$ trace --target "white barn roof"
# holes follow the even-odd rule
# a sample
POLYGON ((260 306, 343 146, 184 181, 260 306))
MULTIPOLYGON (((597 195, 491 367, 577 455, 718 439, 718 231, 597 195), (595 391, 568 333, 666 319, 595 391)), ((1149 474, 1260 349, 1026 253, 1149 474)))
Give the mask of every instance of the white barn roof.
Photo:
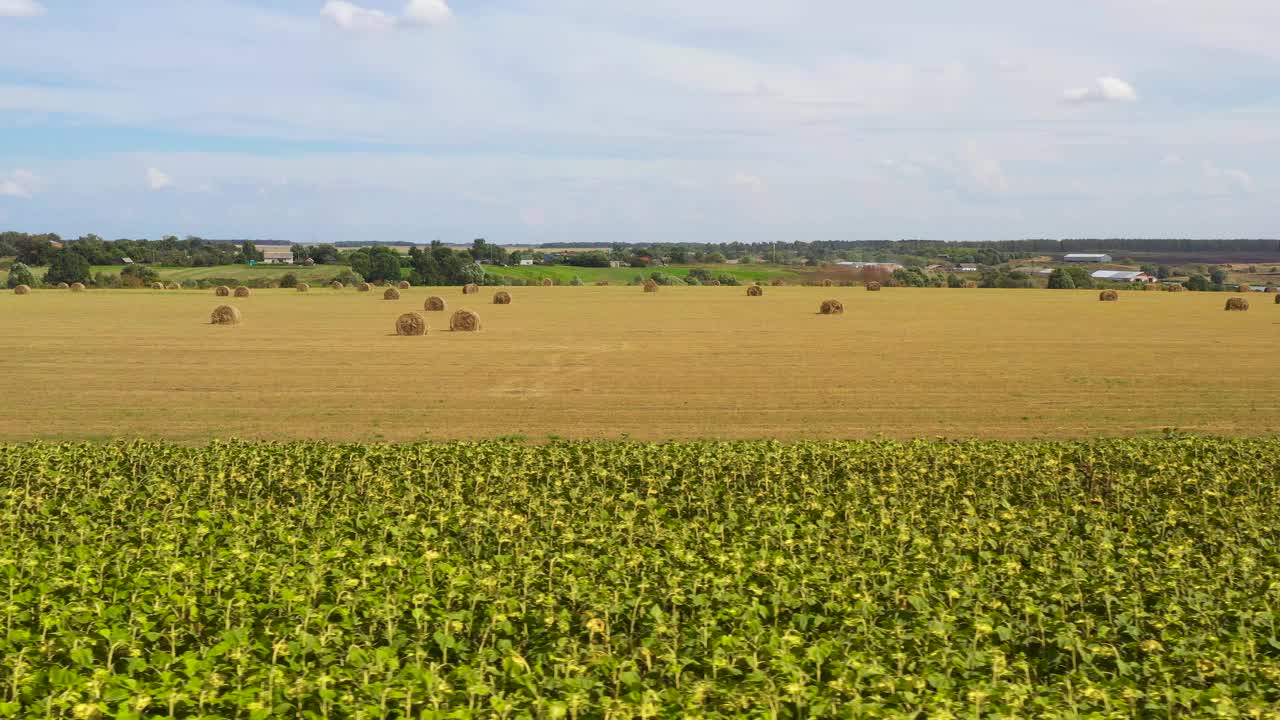
POLYGON ((1134 271, 1118 271, 1100 270, 1092 273, 1091 277, 1095 279, 1099 279, 1121 281, 1131 281, 1145 273, 1134 271))

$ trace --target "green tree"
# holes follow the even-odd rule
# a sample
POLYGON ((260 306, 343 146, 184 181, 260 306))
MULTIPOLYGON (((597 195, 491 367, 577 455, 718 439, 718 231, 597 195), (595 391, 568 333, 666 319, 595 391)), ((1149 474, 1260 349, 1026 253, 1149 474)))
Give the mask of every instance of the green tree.
POLYGON ((963 288, 965 284, 964 280, 954 273, 949 273, 946 278, 946 283, 948 288, 963 288))
POLYGON ((1080 267, 1072 266, 1065 269, 1070 275, 1075 287, 1084 289, 1091 288, 1095 286, 1092 276, 1087 269, 1080 267))
POLYGON ((368 272, 361 273, 370 281, 374 282, 383 281, 391 281, 398 282, 402 279, 400 254, 389 247, 379 246, 371 249, 368 254, 369 263, 368 272))
POLYGON ((1162 280, 1171 277, 1173 273, 1170 267, 1166 265, 1159 265, 1157 268, 1156 277, 1162 280))
POLYGON ((256 249, 255 243, 246 240, 242 245, 238 257, 238 262, 245 265, 251 261, 256 262, 261 262, 264 258, 264 254, 256 249))
POLYGON ((55 253, 49 263, 49 267, 44 277, 44 283, 49 284, 56 284, 60 282, 89 284, 91 277, 90 263, 81 254, 64 249, 55 253))
POLYGON ((35 279, 29 267, 22 263, 14 263, 10 269, 7 280, 6 287, 11 289, 21 285, 31 286, 35 284, 35 279))
POLYGON ((309 250, 306 246, 295 244, 290 247, 293 256, 293 260, 296 265, 303 265, 307 260, 311 259, 309 250))
POLYGON ((1076 287, 1072 274, 1060 268, 1054 270, 1050 275, 1048 281, 1048 289, 1075 289, 1076 287))
POLYGON ((481 284, 484 282, 485 274, 483 267, 476 263, 473 263, 462 266, 461 270, 461 284, 470 284, 468 283, 481 284))
POLYGON ((18 238, 14 243, 17 261, 30 266, 48 265, 57 251, 50 242, 53 236, 31 235, 18 238))
POLYGON ((1210 290, 1210 282, 1205 276, 1198 274, 1194 275, 1184 284, 1187 289, 1193 291, 1201 291, 1201 292, 1210 290))
POLYGON ((297 275, 291 272, 281 277, 279 284, 281 288, 296 288, 299 281, 297 275))
POLYGON ((1220 267, 1216 267, 1211 270, 1209 278, 1210 282, 1214 285, 1225 285, 1228 279, 1228 274, 1226 270, 1220 267))

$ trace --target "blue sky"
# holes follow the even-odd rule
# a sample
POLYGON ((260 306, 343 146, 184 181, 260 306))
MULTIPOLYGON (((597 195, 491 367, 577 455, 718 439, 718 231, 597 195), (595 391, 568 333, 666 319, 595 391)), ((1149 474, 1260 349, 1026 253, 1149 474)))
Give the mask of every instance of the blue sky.
POLYGON ((481 236, 500 242, 811 240, 916 237, 947 239, 1110 236, 1276 237, 1280 196, 1280 4, 1270 0, 921 0, 893 3, 852 0, 408 0, 181 0, 0 0, 0 228, 128 238, 183 234, 320 241, 367 240, 465 241, 481 236))

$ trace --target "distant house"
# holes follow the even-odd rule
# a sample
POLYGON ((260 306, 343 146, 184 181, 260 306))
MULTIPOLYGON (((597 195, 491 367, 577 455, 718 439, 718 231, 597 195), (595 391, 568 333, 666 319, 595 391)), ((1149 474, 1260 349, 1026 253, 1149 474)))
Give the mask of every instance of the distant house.
POLYGON ((1096 280, 1100 280, 1112 282, 1141 283, 1151 283, 1156 282, 1156 278, 1144 272, 1130 271, 1116 271, 1100 270, 1092 273, 1091 277, 1096 280))
POLYGON ((955 269, 959 272, 966 273, 975 273, 980 271, 977 265, 969 264, 962 264, 955 269))
POLYGON ((1073 253, 1065 255, 1064 261, 1068 262, 1091 263, 1109 263, 1113 261, 1112 256, 1104 254, 1095 254, 1073 253))
POLYGON ((623 266, 623 262, 616 260, 612 260, 608 263, 610 268, 619 268, 623 266))
POLYGON ((534 259, 522 259, 518 262, 520 266, 534 266, 534 259))
POLYGON ((294 257, 292 251, 276 251, 268 250, 263 252, 263 262, 266 264, 294 264, 294 257))
POLYGON ((882 268, 891 271, 903 268, 903 266, 897 263, 887 263, 846 261, 842 261, 835 264, 844 267, 848 267, 856 269, 862 269, 871 268, 878 269, 882 268))
POLYGON ((130 265, 135 263, 134 262, 130 257, 122 257, 121 259, 121 263, 126 265, 130 265))

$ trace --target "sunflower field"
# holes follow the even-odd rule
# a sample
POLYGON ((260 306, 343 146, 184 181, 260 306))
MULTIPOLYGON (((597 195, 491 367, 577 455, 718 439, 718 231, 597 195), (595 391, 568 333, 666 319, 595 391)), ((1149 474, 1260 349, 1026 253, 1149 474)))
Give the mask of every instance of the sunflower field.
POLYGON ((199 447, 151 443, 0 445, 0 717, 369 718, 1089 718, 1280 717, 1280 441, 1167 437, 1071 443, 917 442, 554 443, 540 446, 501 442, 408 445, 220 443, 199 447))

